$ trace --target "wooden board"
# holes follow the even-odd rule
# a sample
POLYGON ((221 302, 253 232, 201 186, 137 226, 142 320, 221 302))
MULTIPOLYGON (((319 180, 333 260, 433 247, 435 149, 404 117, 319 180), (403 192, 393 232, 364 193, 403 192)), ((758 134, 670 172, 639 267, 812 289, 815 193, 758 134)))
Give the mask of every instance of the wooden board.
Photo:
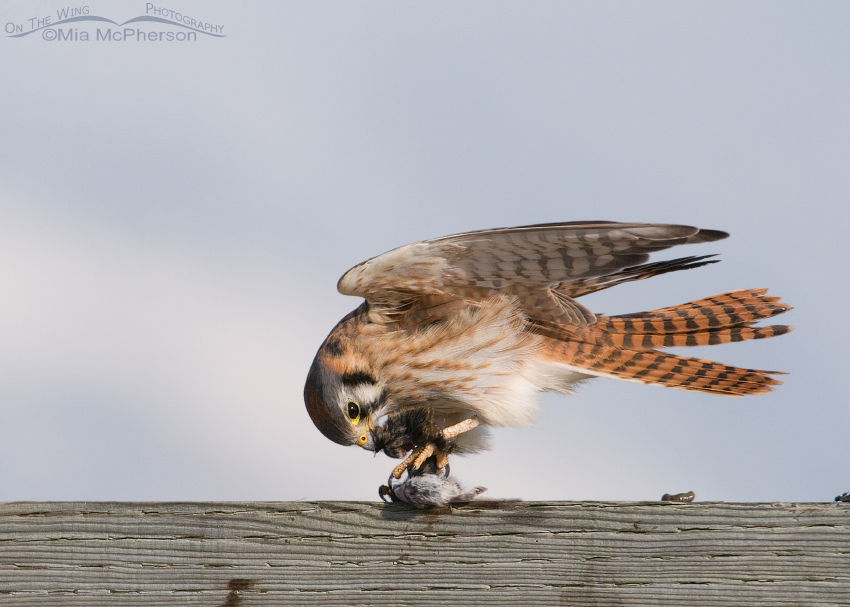
POLYGON ((181 605, 245 607, 292 605, 562 605, 571 606, 668 605, 682 607, 749 605, 850 605, 850 503, 770 504, 693 503, 479 502, 444 512, 426 512, 395 504, 342 502, 229 503, 0 503, 0 606, 158 606, 181 605))

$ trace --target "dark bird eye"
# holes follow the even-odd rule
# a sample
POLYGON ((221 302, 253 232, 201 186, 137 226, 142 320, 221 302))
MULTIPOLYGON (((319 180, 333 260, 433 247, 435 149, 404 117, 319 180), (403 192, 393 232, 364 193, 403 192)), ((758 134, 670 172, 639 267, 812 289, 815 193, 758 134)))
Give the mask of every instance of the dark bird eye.
POLYGON ((349 418, 353 421, 358 419, 360 415, 360 408, 357 403, 352 401, 348 401, 348 414, 349 418))

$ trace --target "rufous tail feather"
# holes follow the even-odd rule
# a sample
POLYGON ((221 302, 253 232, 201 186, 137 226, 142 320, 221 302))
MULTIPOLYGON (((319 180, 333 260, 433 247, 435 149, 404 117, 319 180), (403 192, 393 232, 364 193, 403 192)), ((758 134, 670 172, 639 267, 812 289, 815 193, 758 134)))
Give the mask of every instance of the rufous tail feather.
POLYGON ((535 322, 536 331, 547 338, 547 355, 582 372, 632 381, 731 396, 765 393, 781 382, 769 376, 782 372, 733 367, 704 359, 685 357, 658 351, 657 348, 712 345, 771 337, 789 332, 793 328, 786 325, 752 327, 757 320, 773 317, 792 308, 775 297, 766 295, 767 289, 752 289, 726 293, 676 306, 639 313, 608 317, 600 316, 595 324, 583 327, 558 326, 535 322))

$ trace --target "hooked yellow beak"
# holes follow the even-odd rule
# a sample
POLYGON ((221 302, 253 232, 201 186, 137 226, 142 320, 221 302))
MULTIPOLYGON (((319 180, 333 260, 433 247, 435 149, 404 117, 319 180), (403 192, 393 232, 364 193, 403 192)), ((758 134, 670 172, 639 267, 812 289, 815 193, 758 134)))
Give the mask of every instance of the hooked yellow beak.
POLYGON ((361 432, 357 440, 357 445, 367 450, 374 451, 375 447, 371 432, 372 427, 371 420, 366 420, 365 428, 360 428, 361 432))

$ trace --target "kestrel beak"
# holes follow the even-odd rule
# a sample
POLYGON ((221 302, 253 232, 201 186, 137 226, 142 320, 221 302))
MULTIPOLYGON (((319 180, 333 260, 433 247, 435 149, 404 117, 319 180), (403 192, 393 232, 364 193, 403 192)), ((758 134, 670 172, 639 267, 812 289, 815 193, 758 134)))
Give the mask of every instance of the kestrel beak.
POLYGON ((370 422, 367 428, 362 429, 361 433, 356 444, 362 448, 371 451, 375 452, 375 445, 371 430, 372 426, 370 422))
POLYGON ((357 443, 363 448, 370 451, 375 451, 375 444, 371 434, 371 432, 368 434, 359 438, 361 442, 357 443))

